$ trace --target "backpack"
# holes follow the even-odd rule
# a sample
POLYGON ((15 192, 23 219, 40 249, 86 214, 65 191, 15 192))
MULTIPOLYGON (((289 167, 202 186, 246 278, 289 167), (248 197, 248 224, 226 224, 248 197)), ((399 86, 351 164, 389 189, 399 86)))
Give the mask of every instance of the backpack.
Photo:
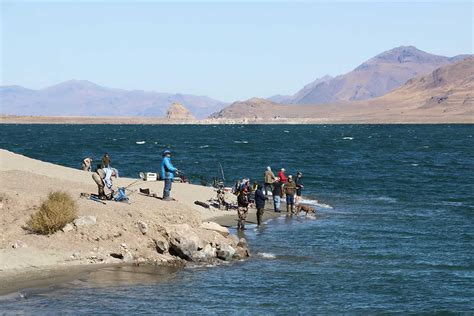
POLYGON ((125 202, 129 202, 129 198, 126 196, 125 189, 124 187, 120 187, 119 189, 118 187, 118 194, 114 199, 114 201, 118 202, 122 202, 123 201, 125 202))

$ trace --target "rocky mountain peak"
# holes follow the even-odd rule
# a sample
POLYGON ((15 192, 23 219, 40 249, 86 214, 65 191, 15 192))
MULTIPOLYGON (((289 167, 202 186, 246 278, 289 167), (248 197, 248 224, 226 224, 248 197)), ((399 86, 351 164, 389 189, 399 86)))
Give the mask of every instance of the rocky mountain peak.
POLYGON ((166 115, 167 120, 194 120, 196 119, 190 111, 184 106, 181 103, 175 102, 168 108, 166 115))

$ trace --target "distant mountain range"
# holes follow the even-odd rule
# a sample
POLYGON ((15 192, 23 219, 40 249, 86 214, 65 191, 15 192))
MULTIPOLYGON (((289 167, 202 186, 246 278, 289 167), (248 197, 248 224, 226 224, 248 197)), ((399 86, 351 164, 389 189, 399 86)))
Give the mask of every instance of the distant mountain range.
POLYGON ((211 116, 218 119, 256 121, 277 121, 281 119, 305 119, 322 122, 474 122, 474 56, 464 57, 464 58, 457 62, 440 67, 430 73, 410 79, 401 87, 380 97, 367 100, 349 101, 341 101, 337 103, 308 105, 296 104, 283 105, 264 99, 253 98, 249 100, 236 102, 211 116))
POLYGON ((334 103, 342 101, 347 101, 364 100, 377 97, 385 94, 401 86, 408 80, 420 75, 426 74, 441 66, 461 60, 469 55, 461 55, 453 57, 440 56, 427 53, 412 46, 401 46, 382 53, 366 61, 350 72, 336 77, 325 76, 305 86, 293 96, 284 96, 278 95, 269 98, 269 100, 280 103, 295 104, 315 104, 334 103))
MULTIPOLYGON (((127 90, 107 88, 85 80, 71 80, 40 90, 33 90, 18 86, 0 86, 0 114, 7 115, 72 116, 128 116, 165 117, 171 104, 178 103, 182 105, 195 117, 199 119, 207 117, 212 114, 212 117, 246 117, 251 118, 263 116, 268 118, 276 107, 274 103, 311 105, 316 104, 320 106, 346 104, 341 109, 351 112, 352 108, 374 103, 359 103, 365 100, 379 100, 380 96, 390 94, 394 101, 403 103, 404 94, 397 97, 390 93, 401 87, 410 79, 427 74, 440 67, 455 63, 469 57, 469 55, 461 55, 453 57, 438 56, 420 50, 412 46, 401 46, 382 53, 366 61, 349 73, 335 77, 325 76, 308 84, 292 96, 282 95, 275 95, 266 100, 253 98, 247 101, 239 101, 226 108, 227 103, 204 96, 151 92, 139 90, 127 90)), ((440 103, 444 102, 442 91, 438 91, 432 97, 440 96, 440 103)), ((299 114, 306 113, 311 116, 313 112, 298 108, 299 114)), ((294 115, 283 109, 278 111, 287 115, 294 115)), ((452 102, 455 98, 452 94, 448 99, 452 102)), ((420 96, 426 97, 426 94, 419 93, 420 96)), ((428 93, 434 93, 431 89, 428 93)), ((454 79, 449 77, 450 82, 454 79)))
POLYGON ((11 115, 71 116, 145 116, 164 117, 169 106, 175 102, 185 105, 197 118, 203 118, 223 108, 227 103, 204 96, 151 92, 136 90, 132 91, 103 87, 86 80, 71 80, 40 90, 33 90, 18 86, 0 86, 0 113, 11 115))

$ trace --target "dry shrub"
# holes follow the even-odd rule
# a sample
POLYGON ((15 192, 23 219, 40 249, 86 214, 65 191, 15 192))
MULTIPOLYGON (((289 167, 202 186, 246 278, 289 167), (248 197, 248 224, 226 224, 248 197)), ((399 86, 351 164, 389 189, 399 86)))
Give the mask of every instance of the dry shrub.
POLYGON ((31 215, 31 217, 26 224, 28 229, 33 232, 38 234, 49 235, 61 229, 68 223, 72 222, 77 216, 77 206, 68 193, 59 191, 49 193, 48 199, 43 202, 37 212, 31 215))

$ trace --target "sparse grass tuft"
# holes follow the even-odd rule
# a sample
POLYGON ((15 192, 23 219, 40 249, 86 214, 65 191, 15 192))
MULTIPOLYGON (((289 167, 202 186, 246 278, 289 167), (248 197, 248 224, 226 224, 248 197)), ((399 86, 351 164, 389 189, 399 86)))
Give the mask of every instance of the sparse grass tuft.
POLYGON ((34 233, 46 235, 52 234, 64 227, 68 223, 72 222, 77 216, 77 206, 68 193, 59 191, 49 193, 48 199, 43 202, 37 212, 31 215, 31 217, 26 224, 27 228, 34 233))

